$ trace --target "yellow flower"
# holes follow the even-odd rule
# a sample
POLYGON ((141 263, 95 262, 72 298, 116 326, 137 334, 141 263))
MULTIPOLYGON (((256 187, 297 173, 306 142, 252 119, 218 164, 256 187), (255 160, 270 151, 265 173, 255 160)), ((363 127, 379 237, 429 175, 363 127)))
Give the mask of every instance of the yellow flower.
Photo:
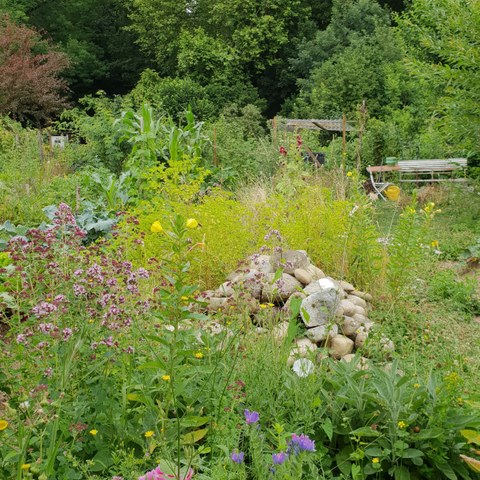
POLYGON ((32 464, 22 464, 21 467, 22 470, 29 470, 31 465, 32 464))
POLYGON ((197 352, 194 354, 195 358, 200 359, 202 359, 204 356, 202 352, 197 352))
POLYGON ((263 309, 266 309, 267 307, 268 306, 264 304, 260 304, 259 307, 263 309))
POLYGON ((188 299, 188 296, 182 296, 181 299, 183 301, 188 301, 189 297, 188 299))
POLYGON ((439 246, 439 242, 436 240, 435 240, 431 242, 431 247, 434 248, 438 248, 439 246))
POLYGON ((186 227, 190 229, 194 229, 198 227, 198 225, 199 225, 197 220, 193 218, 189 218, 191 219, 187 219, 186 223, 186 227))
POLYGON ((268 303, 268 305, 270 308, 274 307, 274 304, 272 303, 268 303))
POLYGON ((400 429, 402 429, 406 428, 407 424, 405 422, 401 421, 399 421, 398 424, 397 424, 400 429))
POLYGON ((149 431, 145 432, 144 436, 147 438, 149 438, 153 436, 154 436, 154 431, 149 431))
POLYGON ((170 381, 171 378, 170 375, 166 375, 166 374, 162 376, 162 379, 165 381, 170 381))
POLYGON ((418 383, 416 383, 412 386, 417 389, 420 388, 421 385, 418 383))
POLYGON ((2 431, 6 429, 8 427, 9 423, 5 420, 0 420, 0 431, 2 431))
POLYGON ((159 221, 156 221, 152 223, 151 228, 150 227, 151 232, 156 233, 161 233, 163 230, 163 228, 159 221))
POLYGON ((347 177, 352 177, 353 175, 354 174, 350 171, 346 173, 347 177))
POLYGON ((98 431, 95 429, 93 429, 89 431, 90 434, 94 436, 97 435, 98 431))
POLYGON ((381 461, 380 460, 378 457, 376 457, 372 459, 372 463, 377 464, 381 461))

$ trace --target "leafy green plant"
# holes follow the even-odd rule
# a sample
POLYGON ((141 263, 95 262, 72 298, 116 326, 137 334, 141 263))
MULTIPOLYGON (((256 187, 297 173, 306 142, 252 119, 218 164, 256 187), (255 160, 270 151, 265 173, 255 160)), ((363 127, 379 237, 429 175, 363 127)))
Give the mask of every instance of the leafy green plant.
POLYGON ((458 279, 454 271, 450 270, 444 270, 435 274, 432 278, 430 284, 430 298, 434 301, 444 301, 454 309, 471 314, 476 314, 480 312, 480 301, 476 296, 476 292, 477 284, 475 279, 466 279, 462 280, 458 279))

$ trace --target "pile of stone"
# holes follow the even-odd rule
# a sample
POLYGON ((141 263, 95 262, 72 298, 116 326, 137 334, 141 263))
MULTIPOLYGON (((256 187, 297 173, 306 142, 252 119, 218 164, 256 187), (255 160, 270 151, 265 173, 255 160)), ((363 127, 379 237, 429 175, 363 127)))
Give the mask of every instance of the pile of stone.
MULTIPOLYGON (((273 328, 276 338, 282 338, 286 335, 289 319, 298 312, 298 316, 306 328, 304 336, 296 339, 291 352, 289 363, 293 363, 296 358, 309 356, 318 351, 319 347, 326 349, 334 358, 350 361, 356 349, 363 349, 374 324, 368 317, 372 298, 370 294, 358 290, 348 282, 334 279, 325 275, 323 271, 311 263, 306 252, 301 250, 277 251, 271 255, 253 255, 246 266, 231 273, 225 282, 217 289, 204 292, 199 297, 208 312, 243 309, 250 315, 255 323, 262 325, 259 318, 265 318, 258 313, 268 306, 272 312, 271 318, 276 318, 276 323, 273 328)), ((389 339, 381 337, 379 347, 387 356, 394 351, 394 345, 389 339)))

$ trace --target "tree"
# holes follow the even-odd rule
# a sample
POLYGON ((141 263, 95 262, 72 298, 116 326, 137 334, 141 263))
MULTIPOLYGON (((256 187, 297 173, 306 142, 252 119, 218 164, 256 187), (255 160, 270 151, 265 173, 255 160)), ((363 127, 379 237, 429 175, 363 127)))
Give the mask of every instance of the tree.
MULTIPOLYGON (((181 3, 175 0, 131 0, 131 29, 137 34, 139 45, 155 59, 156 69, 162 77, 173 76, 179 71, 205 86, 213 82, 223 85, 227 82, 245 83, 259 89, 266 98, 271 99, 273 93, 282 89, 288 93, 294 82, 290 76, 284 73, 289 69, 285 59, 295 54, 296 48, 304 38, 312 36, 319 23, 312 20, 313 7, 318 15, 318 5, 324 5, 327 11, 330 1, 315 2, 311 0, 271 0, 267 2, 260 0, 198 0, 181 3)), ((324 22, 330 11, 322 12, 324 22)))
POLYGON ((406 55, 405 64, 416 80, 428 85, 429 90, 435 92, 434 100, 430 105, 429 116, 442 131, 446 139, 456 146, 457 151, 464 149, 476 154, 480 153, 480 21, 480 2, 476 0, 413 0, 407 11, 398 19, 399 29, 403 37, 406 55))
POLYGON ((15 119, 24 123, 29 122, 37 126, 41 126, 67 105, 65 94, 67 90, 66 82, 60 78, 60 73, 68 67, 69 63, 66 55, 53 49, 52 45, 41 39, 37 32, 25 26, 15 25, 7 16, 0 18, 0 113, 10 115, 15 119))
POLYGON ((391 27, 388 12, 380 6, 376 0, 333 0, 332 21, 326 29, 318 32, 315 39, 305 44, 296 59, 292 59, 291 64, 296 70, 300 78, 298 82, 301 88, 292 111, 297 115, 314 117, 323 116, 332 118, 339 117, 344 113, 352 115, 365 99, 370 116, 382 115, 384 109, 392 100, 389 94, 391 75, 395 73, 395 64, 401 60, 401 52, 391 27))

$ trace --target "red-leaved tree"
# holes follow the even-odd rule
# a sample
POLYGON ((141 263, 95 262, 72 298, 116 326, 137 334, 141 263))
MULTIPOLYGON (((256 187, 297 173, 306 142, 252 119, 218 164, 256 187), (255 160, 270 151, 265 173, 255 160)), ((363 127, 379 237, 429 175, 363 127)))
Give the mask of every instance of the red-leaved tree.
POLYGON ((66 55, 57 51, 34 30, 22 25, 18 25, 12 22, 6 15, 0 18, 0 114, 6 114, 23 123, 30 123, 38 127, 44 124, 67 105, 65 95, 68 89, 65 81, 60 77, 60 73, 70 64, 66 55))

